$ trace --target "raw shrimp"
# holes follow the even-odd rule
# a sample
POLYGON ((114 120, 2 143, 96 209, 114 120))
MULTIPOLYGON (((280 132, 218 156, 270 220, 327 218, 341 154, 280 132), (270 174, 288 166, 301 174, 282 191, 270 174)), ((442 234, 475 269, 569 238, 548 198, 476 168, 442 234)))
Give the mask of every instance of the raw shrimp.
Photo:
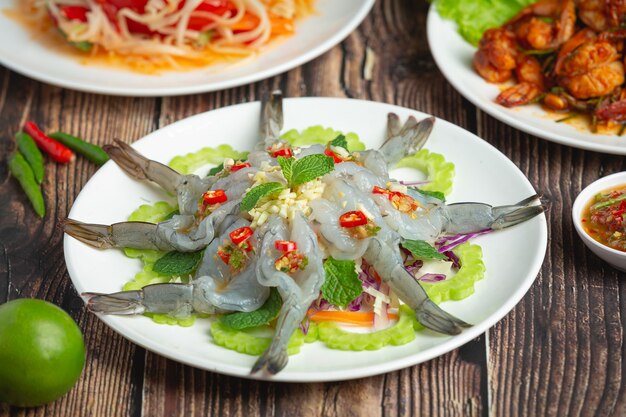
POLYGON ((337 161, 330 172, 304 184, 290 185, 275 156, 292 155, 299 159, 321 154, 331 149, 321 145, 298 149, 279 139, 283 123, 280 93, 274 93, 269 101, 263 103, 259 142, 248 158, 249 167, 230 172, 228 167, 214 176, 203 179, 194 176, 184 177, 161 164, 146 159, 124 144, 108 149, 125 171, 136 178, 152 180, 178 196, 182 213, 158 224, 127 222, 108 225, 85 224, 74 220, 66 220, 64 232, 96 248, 133 247, 148 249, 187 251, 204 250, 202 261, 190 283, 174 283, 149 285, 140 290, 110 294, 89 294, 88 309, 107 314, 139 314, 145 312, 165 313, 175 317, 187 317, 194 312, 211 314, 232 311, 250 312, 258 309, 268 297, 271 286, 278 290, 282 303, 271 344, 254 365, 251 372, 269 375, 277 373, 287 364, 287 343, 303 319, 311 303, 318 298, 325 279, 324 262, 330 256, 339 260, 364 260, 370 263, 400 299, 414 309, 417 319, 429 329, 446 334, 456 334, 469 325, 451 315, 430 301, 418 282, 404 268, 400 248, 403 239, 422 239, 432 241, 443 233, 466 233, 479 230, 505 228, 529 219, 542 212, 543 208, 534 197, 512 206, 494 207, 477 203, 446 205, 437 199, 406 188, 388 176, 388 170, 404 156, 421 148, 433 127, 434 119, 417 120, 411 117, 402 125, 396 115, 389 115, 386 139, 380 150, 347 152, 345 161, 337 161), (263 214, 265 219, 255 218, 254 211, 241 211, 241 200, 248 191, 265 182, 276 182, 290 189, 265 197, 269 202, 280 204, 282 194, 308 199, 308 205, 280 208, 263 214), (357 212, 367 217, 365 226, 349 230, 340 218, 347 212, 357 212), (207 210, 203 203, 206 193, 223 190, 227 197, 207 210), (247 228, 245 247, 234 238, 233 233, 247 228), (285 249, 278 244, 285 240, 293 249, 285 249))

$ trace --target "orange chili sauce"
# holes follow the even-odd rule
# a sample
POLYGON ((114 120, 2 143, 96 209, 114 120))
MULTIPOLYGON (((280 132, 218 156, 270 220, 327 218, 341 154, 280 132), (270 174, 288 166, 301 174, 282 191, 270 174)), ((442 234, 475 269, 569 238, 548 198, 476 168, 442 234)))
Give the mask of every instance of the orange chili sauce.
MULTIPOLYGON (((626 232, 611 230, 607 225, 596 222, 592 220, 591 211, 591 207, 595 204, 599 202, 595 197, 599 194, 605 195, 616 191, 621 193, 619 194, 626 194, 626 184, 609 188, 596 194, 584 207, 581 220, 583 228, 587 234, 595 240, 603 245, 619 251, 626 252, 625 245, 620 248, 610 244, 608 240, 608 237, 615 233, 621 233, 619 240, 626 241, 626 232)), ((626 222, 623 223, 626 229, 626 222)), ((618 201, 615 205, 620 205, 618 201)))

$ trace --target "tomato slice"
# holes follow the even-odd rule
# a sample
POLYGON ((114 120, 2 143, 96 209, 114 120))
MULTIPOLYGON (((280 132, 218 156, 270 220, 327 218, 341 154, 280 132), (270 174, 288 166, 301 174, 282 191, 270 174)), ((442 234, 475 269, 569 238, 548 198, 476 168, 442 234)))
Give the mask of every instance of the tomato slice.
POLYGON ((295 241, 283 240, 276 240, 275 243, 275 248, 280 251, 285 252, 295 251, 297 249, 297 245, 295 241))
POLYGON ((251 164, 247 162, 238 162, 236 163, 230 167, 230 171, 233 172, 249 167, 251 167, 251 164))
POLYGON ((362 211, 350 211, 341 215, 339 221, 341 227, 347 228, 351 228, 368 224, 368 219, 362 211))
MULTIPOLYGON (((237 13, 237 8, 230 0, 205 0, 194 10, 197 11, 208 12, 220 16, 233 16, 237 13)), ((206 16, 196 16, 192 15, 189 20, 187 27, 191 30, 201 31, 208 25, 214 22, 214 20, 206 16)), ((179 10, 185 5, 185 1, 182 1, 179 5, 179 10)))
POLYGON ((60 11, 63 16, 64 17, 69 20, 77 20, 81 22, 87 22, 87 14, 90 10, 89 8, 81 6, 74 6, 68 5, 60 7, 60 11))
POLYGON ((229 199, 222 188, 217 190, 210 190, 204 193, 203 200, 205 204, 217 204, 225 202, 229 199))
POLYGON ((252 236, 254 232, 253 231, 250 227, 245 226, 237 229, 229 233, 229 235, 232 241, 237 245, 238 245, 247 240, 252 236))
POLYGON ((282 156, 286 158, 289 158, 293 156, 293 153, 291 149, 289 148, 283 148, 272 153, 272 157, 277 158, 278 156, 282 156))

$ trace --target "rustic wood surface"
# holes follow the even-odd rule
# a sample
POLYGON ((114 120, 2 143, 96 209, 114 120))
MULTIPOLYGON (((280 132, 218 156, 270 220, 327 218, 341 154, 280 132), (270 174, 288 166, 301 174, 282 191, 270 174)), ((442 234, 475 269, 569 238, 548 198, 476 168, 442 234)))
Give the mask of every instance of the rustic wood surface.
POLYGON ((40 408, 22 409, 0 404, 0 416, 296 416, 626 416, 624 340, 626 286, 623 275, 591 254, 574 233, 570 212, 576 194, 597 177, 625 169, 622 157, 578 150, 544 141, 512 129, 478 110, 455 91, 436 68, 425 39, 426 3, 413 0, 379 0, 361 26, 342 43, 312 62, 263 82, 214 93, 172 98, 124 98, 80 93, 40 83, 0 67, 0 302, 22 297, 44 298, 62 307, 78 322, 85 335, 87 354, 86 370, 72 391, 56 402, 40 408), (296 384, 257 382, 196 370, 148 352, 117 335, 86 310, 71 283, 64 262, 59 219, 65 218, 76 196, 97 168, 82 158, 65 167, 48 162, 43 186, 48 212, 44 222, 37 218, 9 173, 4 158, 13 148, 12 136, 26 119, 33 119, 50 129, 72 132, 103 145, 117 136, 131 141, 182 118, 230 104, 256 100, 263 93, 278 86, 289 96, 330 96, 359 98, 397 104, 434 114, 475 133, 501 150, 519 167, 548 202, 549 244, 546 260, 534 285, 518 306, 487 333, 457 350, 421 365, 383 375, 347 382, 296 384), (365 56, 369 47, 377 56, 371 79, 363 77, 365 56))

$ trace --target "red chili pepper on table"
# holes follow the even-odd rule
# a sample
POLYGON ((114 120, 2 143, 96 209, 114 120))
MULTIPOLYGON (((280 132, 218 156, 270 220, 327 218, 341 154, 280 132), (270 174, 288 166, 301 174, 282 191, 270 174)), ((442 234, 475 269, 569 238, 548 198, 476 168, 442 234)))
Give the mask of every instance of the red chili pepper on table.
POLYGON ((222 188, 217 190, 210 190, 204 193, 203 198, 204 203, 209 205, 221 203, 225 202, 229 199, 222 188))
POLYGON ((249 227, 245 226, 237 229, 229 233, 229 235, 232 241, 237 245, 238 245, 244 242, 250 238, 253 234, 253 230, 249 227))
POLYGON ((24 132, 31 136, 34 140, 39 148, 52 157, 56 162, 63 163, 68 163, 75 159, 74 153, 68 148, 62 144, 52 139, 43 133, 35 123, 31 121, 27 121, 24 126, 24 132))
POLYGON ((276 240, 275 243, 275 248, 280 251, 284 252, 288 252, 293 251, 297 249, 297 245, 295 241, 283 240, 276 240))
POLYGON ((351 228, 368 224, 368 219, 362 211, 350 211, 341 215, 339 219, 340 226, 346 228, 351 228))

